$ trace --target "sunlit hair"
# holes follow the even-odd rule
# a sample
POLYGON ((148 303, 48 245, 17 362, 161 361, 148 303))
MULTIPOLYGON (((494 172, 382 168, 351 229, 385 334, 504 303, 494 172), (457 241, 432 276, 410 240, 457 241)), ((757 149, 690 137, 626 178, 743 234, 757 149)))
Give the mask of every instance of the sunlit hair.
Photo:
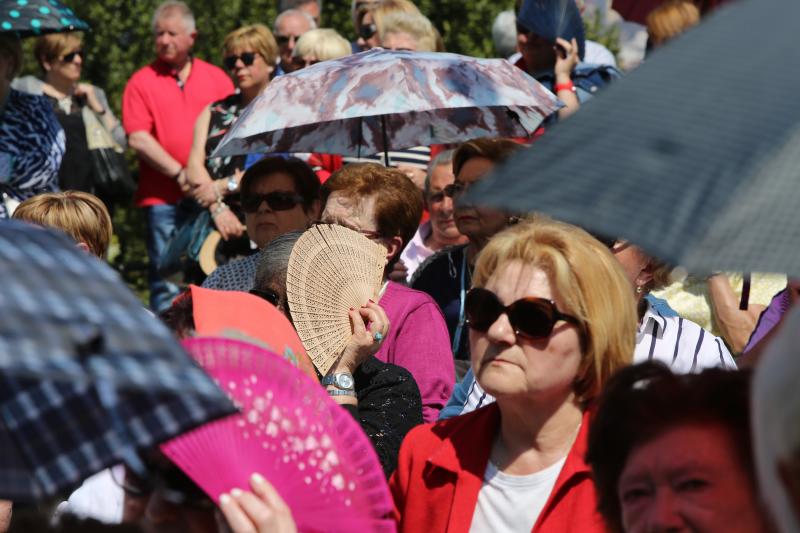
POLYGON ((453 157, 453 171, 456 176, 459 174, 462 168, 468 160, 477 157, 485 158, 496 164, 504 161, 514 153, 525 146, 506 138, 480 138, 465 142, 458 147, 453 157))
POLYGON ((77 50, 82 46, 82 34, 79 32, 67 32, 65 33, 54 33, 42 36, 37 39, 34 49, 34 55, 40 67, 44 70, 44 63, 52 63, 64 55, 77 50))
POLYGON ((278 46, 272 33, 264 24, 254 24, 241 27, 228 34, 225 38, 223 44, 223 55, 233 54, 236 50, 249 49, 260 54, 266 63, 271 66, 275 66, 278 56, 278 46))
MULTIPOLYGON (((350 199, 360 201, 375 196, 375 217, 378 233, 387 238, 398 236, 403 240, 401 248, 408 244, 416 232, 422 216, 423 206, 422 192, 402 171, 372 163, 352 163, 335 172, 322 186, 323 206, 333 192, 338 192, 350 199)), ((399 252, 389 263, 390 268, 399 257, 399 252)))
POLYGON ((13 80, 22 68, 22 51, 19 38, 14 33, 0 33, 0 55, 12 61, 15 67, 9 71, 8 81, 13 80))
POLYGON ((278 33, 278 29, 284 19, 288 17, 299 16, 306 20, 309 25, 309 30, 318 28, 316 22, 312 16, 305 11, 297 9, 288 9, 288 10, 281 12, 275 19, 273 23, 273 32, 278 33))
POLYGON ((660 45, 682 33, 691 27, 697 25, 700 21, 700 11, 694 3, 688 0, 668 0, 649 13, 646 19, 647 29, 651 43, 655 46, 660 45))
POLYGON ((337 32, 332 29, 314 29, 303 34, 298 40, 292 55, 301 58, 312 56, 318 61, 325 61, 346 56, 351 54, 352 50, 350 43, 337 32))
POLYGON ((153 32, 155 33, 157 24, 161 20, 177 14, 183 19, 185 31, 192 34, 196 29, 196 22, 193 13, 189 7, 185 2, 177 0, 167 0, 159 5, 156 9, 153 16, 151 26, 153 32))
POLYGON ((12 218, 63 231, 78 243, 85 243, 93 254, 101 258, 105 257, 112 235, 112 222, 108 210, 102 201, 94 195, 79 191, 65 191, 38 195, 21 202, 14 212, 12 218))
POLYGON ((451 149, 443 151, 430 161, 427 171, 423 189, 424 197, 427 198, 430 194, 430 184, 433 173, 439 166, 448 166, 452 172, 453 157, 455 152, 456 151, 451 149))
MULTIPOLYGON (((408 0, 383 0, 372 8, 366 10, 372 15, 373 24, 375 24, 378 35, 382 35, 384 18, 393 13, 399 12, 422 15, 417 6, 412 2, 408 0)), ((360 22, 363 17, 363 12, 358 20, 360 22)))
POLYGON ((535 215, 495 235, 478 256, 473 279, 473 287, 484 287, 492 275, 509 262, 519 261, 528 266, 540 269, 546 273, 554 293, 559 297, 562 312, 576 317, 580 322, 583 333, 582 359, 575 382, 575 395, 580 402, 587 402, 597 397, 608 378, 617 370, 631 363, 637 326, 637 317, 629 281, 619 263, 605 246, 580 228, 539 215, 535 215))
POLYGON ((424 52, 433 52, 437 50, 437 35, 434 27, 427 17, 423 15, 415 13, 410 13, 398 11, 385 15, 379 28, 379 40, 383 43, 389 34, 397 34, 404 33, 410 36, 416 44, 417 51, 424 52))

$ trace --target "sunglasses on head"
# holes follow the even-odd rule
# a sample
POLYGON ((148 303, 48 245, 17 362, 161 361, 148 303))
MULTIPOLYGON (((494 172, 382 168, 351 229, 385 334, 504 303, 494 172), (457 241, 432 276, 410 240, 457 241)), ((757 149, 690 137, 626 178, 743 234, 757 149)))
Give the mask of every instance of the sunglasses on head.
POLYGON ((275 35, 276 42, 280 46, 286 46, 293 38, 296 42, 300 37, 300 35, 280 35, 275 35))
POLYGON ((266 202, 269 208, 274 211, 282 211, 289 210, 298 205, 303 203, 304 199, 301 195, 293 192, 276 191, 265 194, 249 194, 243 197, 241 203, 242 210, 246 213, 253 213, 257 212, 262 203, 266 202))
POLYGON ((372 38, 377 32, 377 28, 375 24, 364 24, 360 25, 358 32, 360 37, 365 40, 372 38))
POLYGON ((84 57, 84 51, 82 50, 77 50, 64 55, 61 60, 66 63, 70 63, 74 62, 75 58, 80 57, 83 61, 84 57))
POLYGON ((506 314, 511 325, 516 335, 531 339, 543 339, 550 336, 556 323, 562 320, 580 327, 580 321, 574 317, 560 312, 553 301, 541 298, 522 298, 505 307, 493 292, 482 288, 473 288, 467 294, 465 302, 465 314, 468 327, 480 332, 486 332, 502 314, 506 314))
POLYGON ((250 66, 254 63, 257 53, 253 52, 245 52, 239 55, 232 55, 228 56, 223 59, 223 63, 226 69, 230 70, 234 70, 238 61, 241 60, 244 66, 250 66))

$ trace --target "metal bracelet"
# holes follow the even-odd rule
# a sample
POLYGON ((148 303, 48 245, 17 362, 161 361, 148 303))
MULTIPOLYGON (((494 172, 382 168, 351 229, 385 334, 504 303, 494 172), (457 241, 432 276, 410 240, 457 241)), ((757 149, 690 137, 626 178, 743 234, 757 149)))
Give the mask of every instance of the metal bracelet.
POLYGON ((355 397, 357 396, 354 390, 341 390, 333 389, 331 390, 327 390, 329 396, 348 396, 355 397))

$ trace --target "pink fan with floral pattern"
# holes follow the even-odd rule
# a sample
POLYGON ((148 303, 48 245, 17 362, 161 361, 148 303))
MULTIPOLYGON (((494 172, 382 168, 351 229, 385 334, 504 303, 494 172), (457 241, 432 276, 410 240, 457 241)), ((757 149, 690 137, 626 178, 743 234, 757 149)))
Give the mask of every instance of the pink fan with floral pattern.
POLYGON ((163 444, 160 449, 216 502, 221 494, 235 488, 248 488, 251 474, 258 471, 272 483, 290 508, 300 531, 394 531, 394 523, 387 517, 392 508, 391 499, 382 469, 371 443, 353 417, 330 399, 325 390, 281 357, 249 343, 222 338, 202 338, 184 341, 184 346, 193 357, 217 382, 242 411, 238 414, 209 423, 163 444))

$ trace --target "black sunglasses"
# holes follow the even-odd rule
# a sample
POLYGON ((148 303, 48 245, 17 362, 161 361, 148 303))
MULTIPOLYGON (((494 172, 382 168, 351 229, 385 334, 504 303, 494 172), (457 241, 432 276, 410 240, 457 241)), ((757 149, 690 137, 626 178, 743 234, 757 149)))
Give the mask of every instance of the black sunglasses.
POLYGON ((253 213, 257 212, 262 203, 266 202, 269 208, 274 211, 282 211, 289 210, 304 202, 304 198, 299 194, 291 192, 277 191, 264 194, 249 194, 242 197, 241 205, 242 209, 245 213, 253 213))
POLYGON ((257 52, 245 52, 240 55, 232 55, 228 56, 223 59, 223 63, 226 69, 231 71, 235 69, 237 63, 240 59, 245 67, 250 66, 254 63, 257 52))
POLYGON ((377 32, 377 28, 375 24, 363 24, 359 26, 358 32, 360 37, 365 40, 372 38, 377 32))
POLYGON ((276 41, 279 46, 284 46, 289 43, 292 38, 296 41, 300 38, 300 35, 281 35, 279 34, 275 36, 276 41))
POLYGON ((280 301, 280 295, 276 292, 272 290, 268 289, 254 289, 249 289, 249 293, 259 297, 265 300, 274 306, 278 308, 280 301))
POLYGON ((80 57, 82 60, 86 57, 83 50, 77 50, 64 55, 61 60, 66 63, 72 63, 76 57, 80 57))
POLYGON ((543 339, 549 337, 556 323, 561 320, 565 321, 580 327, 581 323, 577 318, 560 312, 553 301, 541 298, 522 298, 505 307, 494 292, 481 288, 473 288, 467 294, 465 302, 465 313, 469 327, 480 332, 486 332, 503 313, 507 314, 510 323, 516 335, 531 339, 543 339))

